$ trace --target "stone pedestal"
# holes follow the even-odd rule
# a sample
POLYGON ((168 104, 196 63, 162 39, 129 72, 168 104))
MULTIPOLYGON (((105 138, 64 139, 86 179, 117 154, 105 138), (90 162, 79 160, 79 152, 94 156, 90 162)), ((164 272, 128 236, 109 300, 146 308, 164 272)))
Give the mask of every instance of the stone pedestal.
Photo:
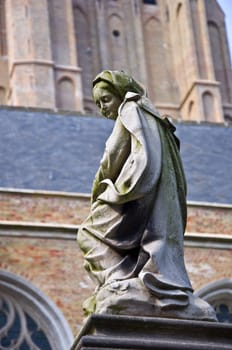
POLYGON ((232 325, 219 323, 162 318, 140 317, 102 315, 91 315, 79 335, 75 340, 71 350, 98 350, 102 349, 107 350, 113 349, 115 350, 130 349, 137 350, 150 349, 165 350, 173 349, 180 350, 184 349, 191 350, 221 350, 232 349, 232 325))

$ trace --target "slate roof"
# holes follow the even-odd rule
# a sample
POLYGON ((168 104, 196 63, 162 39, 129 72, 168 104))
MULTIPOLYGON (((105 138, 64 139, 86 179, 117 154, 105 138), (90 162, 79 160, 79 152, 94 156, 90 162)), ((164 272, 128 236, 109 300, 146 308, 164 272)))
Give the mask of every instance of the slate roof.
MULTIPOLYGON (((23 189, 45 190, 90 193, 92 182, 104 149, 105 142, 113 127, 113 122, 103 118, 89 116, 57 114, 52 112, 27 110, 12 108, 0 108, 0 187, 23 189)), ((232 151, 232 127, 214 124, 198 124, 181 122, 176 124, 178 135, 181 141, 181 152, 188 184, 188 200, 192 201, 226 203, 232 204, 232 163, 231 159, 232 151)))

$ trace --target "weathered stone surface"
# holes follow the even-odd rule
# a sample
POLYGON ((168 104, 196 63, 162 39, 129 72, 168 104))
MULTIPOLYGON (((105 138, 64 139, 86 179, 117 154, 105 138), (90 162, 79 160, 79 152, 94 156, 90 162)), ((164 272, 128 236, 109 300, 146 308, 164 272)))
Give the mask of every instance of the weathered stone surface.
POLYGON ((78 229, 77 241, 85 259, 84 265, 88 273, 98 284, 97 293, 83 306, 87 316, 94 313, 120 315, 173 317, 177 318, 216 321, 215 311, 208 305, 193 297, 193 289, 185 267, 183 248, 183 240, 186 224, 187 213, 186 192, 186 181, 179 149, 180 142, 175 134, 176 128, 166 116, 162 118, 147 96, 144 87, 131 76, 123 71, 104 70, 93 80, 93 98, 102 115, 107 118, 115 120, 114 128, 106 143, 105 150, 93 182, 90 213, 78 229))
POLYGON ((118 316, 92 315, 87 321, 81 332, 75 340, 71 350, 85 350, 90 349, 94 350, 99 349, 132 349, 136 350, 151 349, 162 349, 169 350, 173 349, 184 350, 231 350, 232 338, 232 326, 227 324, 222 324, 206 322, 172 319, 152 318, 138 317, 118 316))
MULTIPOLYGON (((188 298, 188 305, 182 306, 179 299, 179 305, 176 305, 176 300, 169 300, 170 304, 167 305, 166 298, 160 299, 157 298, 148 291, 137 278, 135 278, 130 280, 114 282, 101 288, 90 300, 90 306, 93 299, 92 304, 96 303, 96 308, 95 312, 101 314, 123 315, 138 316, 161 317, 184 319, 208 321, 215 321, 215 313, 211 306, 203 300, 194 296, 191 292, 187 292, 188 298)), ((88 299, 83 305, 89 307, 88 299)))

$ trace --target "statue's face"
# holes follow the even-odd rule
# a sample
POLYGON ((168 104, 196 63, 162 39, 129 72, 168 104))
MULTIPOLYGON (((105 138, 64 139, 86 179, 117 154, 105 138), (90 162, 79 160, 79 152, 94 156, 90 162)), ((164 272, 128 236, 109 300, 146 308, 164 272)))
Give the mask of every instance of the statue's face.
POLYGON ((122 99, 105 88, 101 87, 100 87, 98 83, 94 88, 93 93, 94 100, 96 104, 100 110, 101 114, 106 117, 114 120, 117 118, 118 114, 118 109, 121 103, 122 103, 122 99))

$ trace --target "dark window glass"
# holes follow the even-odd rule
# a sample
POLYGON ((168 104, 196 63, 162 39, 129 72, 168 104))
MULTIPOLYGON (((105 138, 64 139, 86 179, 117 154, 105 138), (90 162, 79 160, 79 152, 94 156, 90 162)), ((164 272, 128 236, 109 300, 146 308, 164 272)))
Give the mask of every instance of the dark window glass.
POLYGON ((144 4, 149 4, 156 5, 157 4, 156 0, 143 0, 144 4))
POLYGON ((232 323, 232 314, 230 309, 228 305, 221 303, 215 306, 215 308, 216 314, 219 322, 226 323, 232 323))

